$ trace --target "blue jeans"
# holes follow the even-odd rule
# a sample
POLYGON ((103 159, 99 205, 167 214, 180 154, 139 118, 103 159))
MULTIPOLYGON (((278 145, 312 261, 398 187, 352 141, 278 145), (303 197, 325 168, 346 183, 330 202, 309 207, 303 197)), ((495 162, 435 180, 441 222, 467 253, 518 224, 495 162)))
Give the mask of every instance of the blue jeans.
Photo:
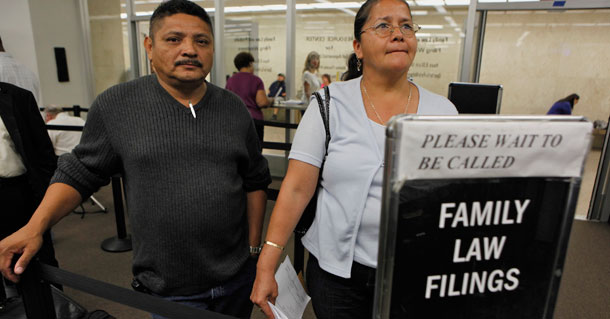
MULTIPOLYGON (((256 273, 256 264, 257 260, 253 258, 248 258, 247 262, 235 276, 219 286, 210 289, 201 293, 189 296, 160 296, 164 299, 200 309, 212 311, 240 318, 249 319, 251 314, 253 305, 249 299, 252 289, 256 273)), ((166 319, 166 318, 152 313, 152 319, 166 319)))
POLYGON ((347 279, 329 273, 320 268, 317 258, 310 253, 307 266, 306 279, 309 292, 311 296, 313 308, 317 319, 371 319, 374 299, 375 281, 376 269, 372 268, 353 262, 351 270, 351 278, 347 279))

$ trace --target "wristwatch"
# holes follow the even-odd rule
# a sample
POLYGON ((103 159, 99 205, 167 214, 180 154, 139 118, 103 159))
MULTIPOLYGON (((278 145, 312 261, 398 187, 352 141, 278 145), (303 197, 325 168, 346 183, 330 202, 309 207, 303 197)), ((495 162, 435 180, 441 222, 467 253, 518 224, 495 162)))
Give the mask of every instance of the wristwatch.
POLYGON ((260 246, 252 247, 254 246, 249 246, 249 250, 250 254, 252 254, 256 255, 260 254, 261 250, 261 247, 260 246))

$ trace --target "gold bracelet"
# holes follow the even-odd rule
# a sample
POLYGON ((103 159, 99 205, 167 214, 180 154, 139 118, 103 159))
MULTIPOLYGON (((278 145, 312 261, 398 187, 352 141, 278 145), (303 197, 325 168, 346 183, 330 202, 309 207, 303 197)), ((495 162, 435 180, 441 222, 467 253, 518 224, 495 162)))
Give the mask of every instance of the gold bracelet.
POLYGON ((264 244, 266 244, 279 249, 282 251, 284 251, 284 247, 275 243, 268 241, 264 241, 264 244))

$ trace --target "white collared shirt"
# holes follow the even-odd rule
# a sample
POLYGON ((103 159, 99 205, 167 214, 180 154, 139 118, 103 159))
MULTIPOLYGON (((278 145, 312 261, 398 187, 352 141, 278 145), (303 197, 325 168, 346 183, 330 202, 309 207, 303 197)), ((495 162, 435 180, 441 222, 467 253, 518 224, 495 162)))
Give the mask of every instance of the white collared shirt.
MULTIPOLYGON (((54 147, 55 154, 59 156, 63 154, 71 152, 74 147, 80 142, 82 132, 78 131, 50 130, 47 131, 54 147)), ((85 122, 82 118, 71 116, 64 112, 60 112, 54 119, 46 123, 49 125, 61 125, 84 126, 85 122)))
POLYGON ((20 155, 19 154, 16 149, 13 141, 3 121, 0 119, 0 177, 5 178, 20 176, 26 172, 26 169, 20 155))

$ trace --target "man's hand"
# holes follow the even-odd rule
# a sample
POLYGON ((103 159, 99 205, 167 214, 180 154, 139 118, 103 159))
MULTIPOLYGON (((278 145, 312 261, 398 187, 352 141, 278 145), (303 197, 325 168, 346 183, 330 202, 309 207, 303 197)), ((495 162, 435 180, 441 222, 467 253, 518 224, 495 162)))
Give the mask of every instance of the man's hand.
POLYGON ((0 241, 0 271, 4 277, 16 283, 19 281, 21 275, 31 260, 40 249, 43 241, 42 234, 31 230, 30 230, 27 225, 16 232, 0 241), (11 268, 11 262, 14 256, 21 254, 14 268, 11 268))
POLYGON ((273 319, 274 317, 271 309, 267 303, 269 301, 274 304, 276 299, 278 295, 278 287, 274 277, 273 271, 267 272, 257 270, 257 273, 252 292, 250 298, 253 303, 259 307, 264 313, 267 318, 273 319))

